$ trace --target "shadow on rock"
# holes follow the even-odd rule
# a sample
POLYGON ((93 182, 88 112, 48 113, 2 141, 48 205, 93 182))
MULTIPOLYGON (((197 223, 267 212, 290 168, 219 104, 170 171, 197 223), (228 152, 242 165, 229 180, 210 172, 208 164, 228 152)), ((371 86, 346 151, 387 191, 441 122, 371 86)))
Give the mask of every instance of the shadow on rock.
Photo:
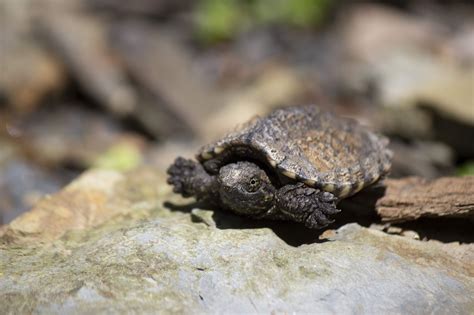
POLYGON ((168 201, 167 201, 163 203, 163 206, 173 212, 191 213, 192 210, 198 208, 207 209, 208 207, 209 206, 204 203, 200 202, 193 202, 183 205, 178 205, 168 201))
POLYGON ((395 224, 403 229, 416 231, 420 237, 421 240, 436 240, 445 243, 457 242, 465 244, 470 244, 474 243, 474 235, 473 231, 474 221, 467 220, 463 218, 423 218, 415 221, 395 224))
POLYGON ((328 229, 336 229, 345 224, 347 222, 337 221, 324 229, 318 230, 306 228, 303 224, 295 222, 287 221, 259 220, 243 217, 224 210, 215 209, 206 203, 195 202, 185 205, 176 205, 170 202, 165 202, 164 206, 172 211, 177 211, 191 214, 191 221, 198 223, 204 223, 207 225, 212 225, 219 229, 225 230, 228 229, 254 229, 269 228, 282 240, 289 245, 295 247, 305 244, 319 243, 326 242, 326 239, 320 239, 321 234, 328 229), (194 213, 194 209, 214 209, 211 211, 203 210, 201 211, 211 213, 209 220, 200 215, 194 213))
MULTIPOLYGON (((224 210, 220 210, 208 204, 201 202, 195 202, 184 205, 176 205, 170 202, 165 202, 164 206, 173 211, 189 213, 193 222, 201 223, 221 229, 254 229, 269 228, 282 240, 290 246, 297 247, 304 244, 320 243, 328 241, 322 235, 325 231, 337 229, 349 223, 357 223, 362 226, 369 227, 374 223, 383 224, 380 217, 376 211, 376 202, 385 195, 386 187, 381 184, 377 184, 348 199, 342 200, 338 206, 343 211, 334 217, 335 222, 323 229, 317 230, 306 228, 304 224, 288 221, 257 220, 240 216, 224 210)), ((411 230, 416 232, 422 240, 437 240, 446 243, 456 241, 464 243, 473 243, 472 222, 468 220, 448 218, 424 218, 413 221, 402 223, 387 223, 387 225, 398 226, 405 230, 411 230)))
POLYGON ((327 241, 319 238, 325 229, 321 230, 310 229, 305 227, 303 224, 295 222, 288 221, 258 220, 244 217, 221 211, 214 211, 213 218, 216 223, 216 227, 220 229, 254 229, 269 228, 282 240, 287 244, 294 247, 297 247, 304 244, 321 243, 327 241))
POLYGON ((365 219, 369 217, 372 221, 377 219, 378 217, 376 210, 376 205, 377 201, 385 195, 386 187, 381 184, 377 184, 363 190, 357 194, 349 198, 344 199, 340 202, 338 206, 342 211, 339 216, 356 221, 361 218, 365 219))

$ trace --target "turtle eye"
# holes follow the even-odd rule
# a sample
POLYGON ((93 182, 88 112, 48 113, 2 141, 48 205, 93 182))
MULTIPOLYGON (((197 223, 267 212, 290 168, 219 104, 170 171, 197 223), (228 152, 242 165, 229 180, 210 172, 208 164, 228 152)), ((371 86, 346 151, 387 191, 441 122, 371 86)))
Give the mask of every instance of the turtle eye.
POLYGON ((252 177, 249 181, 247 186, 248 186, 246 190, 250 192, 254 192, 257 191, 260 186, 260 179, 256 177, 252 177))

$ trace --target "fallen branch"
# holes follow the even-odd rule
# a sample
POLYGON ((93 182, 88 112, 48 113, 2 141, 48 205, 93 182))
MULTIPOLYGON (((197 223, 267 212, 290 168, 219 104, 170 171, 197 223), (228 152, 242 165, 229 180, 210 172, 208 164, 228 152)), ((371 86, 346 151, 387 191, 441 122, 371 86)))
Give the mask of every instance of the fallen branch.
POLYGON ((351 198, 342 204, 342 208, 347 208, 351 211, 356 211, 360 214, 363 208, 375 211, 381 217, 382 221, 391 222, 399 222, 415 220, 419 218, 426 217, 436 218, 441 217, 464 218, 474 219, 474 176, 469 176, 465 177, 446 177, 433 180, 428 180, 417 177, 410 177, 399 179, 387 179, 382 183, 351 198))
POLYGON ((376 211, 381 216, 384 221, 404 221, 413 220, 423 217, 467 217, 474 218, 474 176, 468 177, 447 177, 429 181, 416 177, 412 177, 396 180, 386 180, 384 184, 387 188, 384 196, 376 202, 376 211))

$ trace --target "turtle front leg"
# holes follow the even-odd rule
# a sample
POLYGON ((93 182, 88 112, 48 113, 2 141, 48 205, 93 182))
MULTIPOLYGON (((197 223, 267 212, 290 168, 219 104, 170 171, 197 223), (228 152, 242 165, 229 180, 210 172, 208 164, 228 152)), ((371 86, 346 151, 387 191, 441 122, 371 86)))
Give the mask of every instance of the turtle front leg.
POLYGON ((199 200, 207 199, 217 193, 216 185, 217 185, 216 177, 208 174, 200 164, 192 160, 181 158, 183 157, 178 157, 170 167, 168 168, 167 173, 169 176, 167 180, 168 184, 174 185, 172 192, 179 193, 184 197, 189 197, 194 196, 199 200))
POLYGON ((299 184, 286 185, 279 189, 276 194, 276 211, 284 214, 287 218, 295 221, 304 223, 308 228, 323 228, 334 221, 329 217, 341 211, 335 205, 337 198, 330 193, 306 186, 302 183, 297 183, 299 184))

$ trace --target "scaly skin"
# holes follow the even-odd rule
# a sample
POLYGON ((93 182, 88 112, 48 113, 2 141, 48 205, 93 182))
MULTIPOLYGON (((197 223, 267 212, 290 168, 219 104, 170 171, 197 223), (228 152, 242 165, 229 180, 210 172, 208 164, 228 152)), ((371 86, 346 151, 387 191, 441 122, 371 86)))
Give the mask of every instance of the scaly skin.
POLYGON ((294 185, 285 185, 277 191, 275 205, 279 212, 283 213, 291 220, 304 223, 309 228, 323 228, 334 221, 329 217, 336 214, 341 211, 335 205, 337 198, 330 193, 321 191, 320 190, 305 186, 303 183, 298 183, 294 185))
POLYGON ((172 165, 168 168, 167 172, 169 176, 167 180, 167 183, 173 186, 173 192, 181 194, 184 197, 189 197, 194 196, 199 200, 205 200, 209 199, 211 201, 218 196, 216 176, 210 176, 204 169, 201 164, 197 163, 194 161, 178 157, 172 165))
POLYGON ((309 187, 302 183, 290 184, 277 189, 271 182, 263 170, 253 163, 247 162, 232 163, 221 167, 218 175, 209 175, 199 163, 179 157, 168 169, 168 183, 174 186, 173 191, 187 197, 195 196, 199 200, 211 201, 221 207, 242 215, 254 218, 263 218, 279 220, 291 220, 303 223, 310 228, 321 228, 331 223, 330 216, 339 212, 335 205, 337 198, 330 193, 309 187))

